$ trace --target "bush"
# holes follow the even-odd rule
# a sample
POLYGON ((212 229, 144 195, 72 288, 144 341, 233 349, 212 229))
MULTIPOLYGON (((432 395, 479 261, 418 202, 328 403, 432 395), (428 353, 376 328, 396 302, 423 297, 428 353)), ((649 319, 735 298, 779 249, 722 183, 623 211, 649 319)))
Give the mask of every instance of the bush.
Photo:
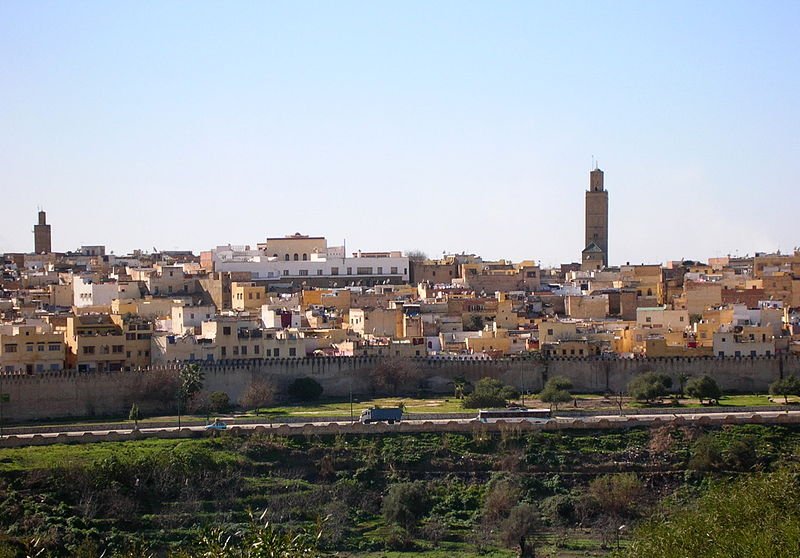
POLYGON ((228 411, 231 405, 229 396, 226 392, 216 391, 209 394, 208 401, 210 410, 215 413, 223 413, 228 411))
POLYGON ((573 387, 572 382, 566 378, 558 376, 548 379, 544 388, 539 397, 542 402, 551 404, 555 409, 561 403, 565 403, 572 400, 572 396, 569 390, 573 387))
POLYGON ((784 402, 788 405, 788 395, 800 395, 800 380, 795 376, 788 376, 782 379, 778 379, 769 386, 769 392, 771 395, 782 396, 784 397, 784 402))
POLYGON ((499 380, 488 378, 482 378, 475 386, 474 392, 464 397, 462 404, 464 408, 483 408, 502 407, 506 406, 508 400, 518 396, 518 391, 512 386, 505 385, 499 380))
POLYGON ((430 510, 430 497, 426 484, 418 481, 394 484, 390 486, 382 504, 382 511, 387 522, 395 523, 407 530, 413 529, 421 518, 430 510))
POLYGON ((628 385, 628 392, 630 396, 637 400, 641 401, 652 402, 659 398, 664 397, 672 386, 672 380, 668 375, 652 372, 648 372, 632 379, 628 385))
POLYGON ((715 380, 709 376, 705 375, 698 378, 693 378, 689 380, 686 386, 686 393, 691 397, 697 398, 701 403, 707 399, 711 403, 718 401, 722 394, 721 390, 715 380))
POLYGON ((319 398, 323 392, 323 387, 315 379, 308 377, 295 379, 290 385, 288 389, 288 393, 291 398, 301 401, 311 401, 319 399, 319 398))

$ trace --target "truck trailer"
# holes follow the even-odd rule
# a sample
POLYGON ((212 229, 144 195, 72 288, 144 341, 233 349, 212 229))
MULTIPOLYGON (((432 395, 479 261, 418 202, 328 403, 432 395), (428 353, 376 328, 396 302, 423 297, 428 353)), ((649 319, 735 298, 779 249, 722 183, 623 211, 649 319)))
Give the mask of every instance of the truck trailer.
POLYGON ((401 421, 403 412, 402 408, 373 408, 375 407, 363 410, 360 416, 360 423, 367 424, 377 422, 386 422, 390 424, 401 421))

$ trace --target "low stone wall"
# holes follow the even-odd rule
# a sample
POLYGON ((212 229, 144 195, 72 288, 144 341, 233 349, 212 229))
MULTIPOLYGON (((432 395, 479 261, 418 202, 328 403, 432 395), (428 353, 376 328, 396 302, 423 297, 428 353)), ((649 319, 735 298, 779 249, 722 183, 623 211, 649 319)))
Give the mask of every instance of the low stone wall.
POLYGON ((759 414, 746 414, 736 415, 719 413, 718 416, 689 417, 680 415, 648 417, 630 416, 624 419, 614 420, 605 419, 593 420, 578 417, 541 423, 525 421, 488 423, 451 421, 446 423, 422 422, 405 422, 393 425, 383 423, 365 424, 360 423, 292 426, 284 424, 276 427, 258 426, 251 428, 233 426, 222 432, 210 432, 187 429, 146 432, 120 432, 114 431, 102 434, 86 433, 79 435, 60 434, 56 436, 46 436, 39 434, 28 437, 13 435, 0 438, 0 448, 13 448, 62 444, 80 444, 104 442, 119 442, 157 438, 162 439, 198 438, 212 436, 244 436, 256 434, 267 434, 284 437, 302 436, 369 435, 432 433, 462 433, 499 432, 523 433, 537 431, 603 430, 685 425, 699 425, 703 426, 749 424, 800 424, 800 414, 781 414, 770 417, 759 414))

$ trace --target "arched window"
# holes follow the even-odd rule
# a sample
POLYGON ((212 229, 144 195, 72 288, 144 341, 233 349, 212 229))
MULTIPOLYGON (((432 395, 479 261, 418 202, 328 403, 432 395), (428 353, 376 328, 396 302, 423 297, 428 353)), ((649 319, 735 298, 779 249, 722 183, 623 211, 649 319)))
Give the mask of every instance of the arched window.
POLYGON ((309 260, 308 259, 308 256, 305 252, 302 256, 302 260, 305 261, 309 260))
POLYGON ((298 253, 295 253, 293 257, 294 261, 298 261, 299 260, 299 256, 298 253))
POLYGON ((285 257, 285 261, 289 261, 290 259, 290 258, 289 254, 286 254, 285 257))

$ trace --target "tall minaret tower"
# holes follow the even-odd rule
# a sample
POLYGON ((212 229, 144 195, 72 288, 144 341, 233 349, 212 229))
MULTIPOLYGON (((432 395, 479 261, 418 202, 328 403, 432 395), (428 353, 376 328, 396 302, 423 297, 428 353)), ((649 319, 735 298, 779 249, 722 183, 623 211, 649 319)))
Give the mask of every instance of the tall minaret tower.
POLYGON ((583 253, 583 267, 597 269, 600 262, 602 262, 602 267, 608 267, 608 193, 604 188, 604 172, 596 167, 590 173, 590 182, 589 189, 585 194, 585 249, 583 253), (591 263, 586 261, 591 259, 591 263))
POLYGON ((41 209, 38 213, 38 224, 34 225, 34 242, 35 246, 34 250, 36 254, 51 253, 51 229, 50 225, 46 223, 46 212, 41 209))

